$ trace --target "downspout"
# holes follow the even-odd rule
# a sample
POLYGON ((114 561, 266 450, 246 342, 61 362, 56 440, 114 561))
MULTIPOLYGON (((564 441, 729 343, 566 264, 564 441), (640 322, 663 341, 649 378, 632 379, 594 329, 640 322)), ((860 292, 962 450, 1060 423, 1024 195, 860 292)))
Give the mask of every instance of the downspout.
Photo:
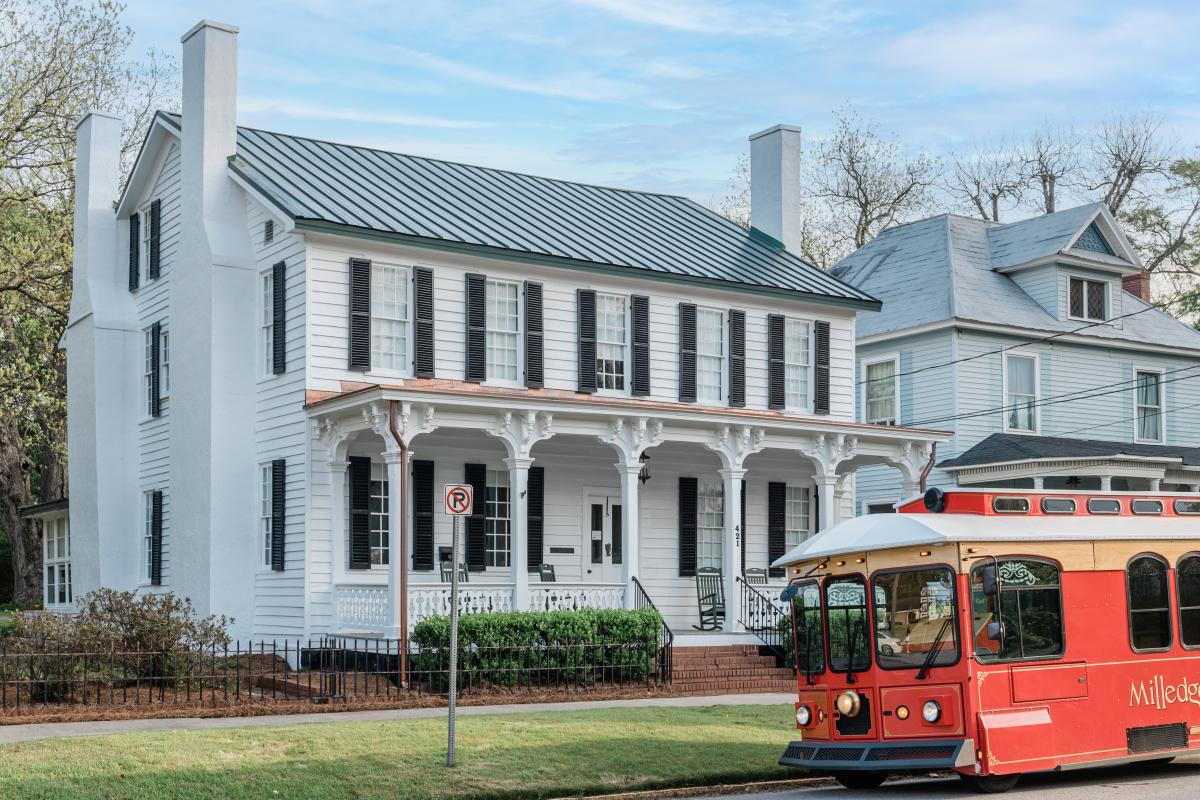
POLYGON ((919 483, 919 487, 922 494, 927 490, 927 478, 934 466, 936 459, 936 452, 937 442, 931 443, 931 450, 929 458, 920 475, 919 483))
POLYGON ((399 658, 400 688, 408 689, 408 571, 406 562, 408 549, 408 481, 409 449, 404 439, 398 431, 397 412, 399 401, 390 399, 388 425, 390 434, 397 445, 401 455, 400 483, 398 490, 400 499, 398 524, 399 540, 392 556, 401 558, 399 573, 399 658))

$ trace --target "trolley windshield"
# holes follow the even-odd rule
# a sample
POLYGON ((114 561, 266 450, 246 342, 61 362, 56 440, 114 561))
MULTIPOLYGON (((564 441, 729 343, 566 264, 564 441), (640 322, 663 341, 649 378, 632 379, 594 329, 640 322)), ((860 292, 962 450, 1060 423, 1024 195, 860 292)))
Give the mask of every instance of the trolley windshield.
POLYGON ((954 575, 947 566, 913 569, 899 569, 876 574, 873 579, 876 659, 882 669, 925 669, 957 663, 959 652, 955 608, 954 575))
POLYGON ((794 651, 798 673, 804 676, 811 685, 813 677, 825 671, 823 625, 820 589, 815 581, 809 581, 799 585, 798 590, 792 601, 792 612, 795 632, 794 651))

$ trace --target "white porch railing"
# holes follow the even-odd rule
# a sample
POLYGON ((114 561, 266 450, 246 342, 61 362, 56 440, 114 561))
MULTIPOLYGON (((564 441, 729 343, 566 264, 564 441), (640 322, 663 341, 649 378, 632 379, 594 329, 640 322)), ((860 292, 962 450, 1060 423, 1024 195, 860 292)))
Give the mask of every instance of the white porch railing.
MULTIPOLYGON (((335 604, 338 632, 369 632, 382 634, 390 629, 391 623, 388 605, 388 590, 386 585, 338 584, 335 588, 335 604)), ((624 607, 625 587, 612 585, 582 584, 534 585, 530 590, 530 611, 573 610, 586 608, 619 609, 624 607)), ((474 586, 460 585, 460 610, 462 614, 514 611, 512 586, 474 586)), ((408 620, 410 629, 422 620, 431 616, 450 614, 450 588, 446 585, 409 587, 408 620)))
POLYGON ((625 587, 609 585, 566 585, 538 586, 531 587, 530 611, 576 610, 584 608, 603 609, 620 609, 624 607, 625 587))

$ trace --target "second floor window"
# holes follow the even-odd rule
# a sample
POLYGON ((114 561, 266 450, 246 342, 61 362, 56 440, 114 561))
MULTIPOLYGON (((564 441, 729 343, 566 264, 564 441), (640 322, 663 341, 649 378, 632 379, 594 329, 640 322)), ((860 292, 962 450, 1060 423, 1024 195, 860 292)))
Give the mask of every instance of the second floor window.
POLYGON ((404 268, 375 263, 371 267, 371 365, 373 369, 404 371, 408 365, 409 282, 408 271, 404 268))
POLYGON ((1005 380, 1006 388, 1005 401, 1006 429, 1013 431, 1037 431, 1037 361, 1036 357, 1007 354, 1005 358, 1005 380))
POLYGON ((808 406, 809 396, 809 377, 811 346, 810 330, 811 326, 807 320, 785 319, 784 344, 785 382, 785 403, 788 408, 803 408, 808 406))
POLYGON ((626 298, 622 296, 598 294, 596 298, 596 356, 597 388, 622 391, 626 388, 625 373, 627 338, 627 327, 626 298))
POLYGON ((700 402, 721 403, 724 399, 724 316, 722 312, 709 309, 698 309, 696 315, 697 343, 697 369, 696 378, 697 398, 700 402))
MULTIPOLYGON (((143 392, 145 400, 145 412, 148 416, 154 414, 155 401, 153 381, 155 372, 154 353, 154 327, 144 329, 144 359, 143 392)), ((169 331, 165 324, 159 327, 159 360, 157 365, 159 382, 159 398, 165 398, 169 395, 170 381, 170 350, 169 331)))
POLYGON ((895 358, 867 364, 865 370, 865 410, 865 422, 887 425, 898 424, 897 365, 895 358))
POLYGON ((150 259, 152 234, 151 215, 151 203, 147 204, 139 210, 140 230, 141 238, 138 262, 143 286, 150 281, 150 259))
POLYGON ((516 282, 488 280, 486 290, 487 317, 486 338, 487 376, 489 380, 516 382, 519 378, 519 288, 516 282))
POLYGON ((273 509, 272 490, 273 486, 272 475, 272 467, 270 463, 260 465, 260 505, 259 526, 262 567, 271 567, 273 509))
POLYGON ((260 375, 269 376, 274 373, 274 367, 273 354, 274 350, 273 277, 272 270, 267 270, 260 275, 261 295, 260 359, 260 375))
POLYGON ((1162 441, 1163 436, 1162 417, 1162 399, 1161 376, 1160 372, 1147 370, 1136 372, 1136 434, 1138 440, 1157 442, 1162 441))
POLYGON ((1104 321, 1107 317, 1107 284, 1102 281, 1094 281, 1081 278, 1071 277, 1069 281, 1069 314, 1071 318, 1090 321, 1104 321))

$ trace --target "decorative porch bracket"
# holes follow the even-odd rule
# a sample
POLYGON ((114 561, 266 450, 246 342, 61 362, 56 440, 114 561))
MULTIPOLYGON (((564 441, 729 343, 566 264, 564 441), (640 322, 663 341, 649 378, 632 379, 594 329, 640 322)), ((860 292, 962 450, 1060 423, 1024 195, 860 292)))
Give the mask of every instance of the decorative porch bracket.
POLYGON ((854 436, 843 434, 821 434, 814 437, 806 444, 800 446, 800 452, 812 462, 815 470, 815 480, 819 489, 818 501, 819 511, 818 530, 823 531, 837 523, 839 515, 839 508, 845 488, 849 472, 839 475, 838 470, 841 465, 855 456, 858 448, 858 439, 854 436))
POLYGON ((927 442, 906 441, 900 445, 898 454, 894 457, 887 458, 886 462, 901 472, 901 488, 902 500, 910 499, 920 493, 921 475, 930 458, 931 452, 931 444, 927 442))
MULTIPOLYGON (((528 572, 528 505, 527 498, 529 469, 534 460, 531 456, 532 446, 553 436, 552 415, 545 412, 528 411, 523 413, 507 412, 497 417, 495 425, 486 432, 499 439, 504 445, 508 454, 505 463, 509 471, 510 533, 510 563, 513 581, 513 599, 516 610, 530 610, 530 594, 528 572)), ((484 498, 475 498, 475 503, 484 502, 484 498)))
POLYGON ((742 483, 747 471, 743 465, 747 457, 762 450, 766 443, 764 429, 747 426, 721 426, 705 445, 720 457, 722 468, 718 471, 723 480, 724 534, 723 553, 723 587, 725 602, 725 614, 723 628, 726 632, 740 632, 744 630, 741 604, 743 595, 738 584, 741 569, 744 534, 742 527, 742 483))
POLYGON ((640 567, 639 504, 640 476, 642 468, 641 455, 648 449, 656 446, 663 441, 663 424, 660 419, 650 420, 646 417, 628 418, 619 417, 610 421, 609 432, 597 436, 598 440, 613 447, 617 451, 619 459, 615 466, 618 472, 621 486, 624 577, 624 605, 628 610, 635 607, 636 595, 631 580, 638 576, 640 567))

